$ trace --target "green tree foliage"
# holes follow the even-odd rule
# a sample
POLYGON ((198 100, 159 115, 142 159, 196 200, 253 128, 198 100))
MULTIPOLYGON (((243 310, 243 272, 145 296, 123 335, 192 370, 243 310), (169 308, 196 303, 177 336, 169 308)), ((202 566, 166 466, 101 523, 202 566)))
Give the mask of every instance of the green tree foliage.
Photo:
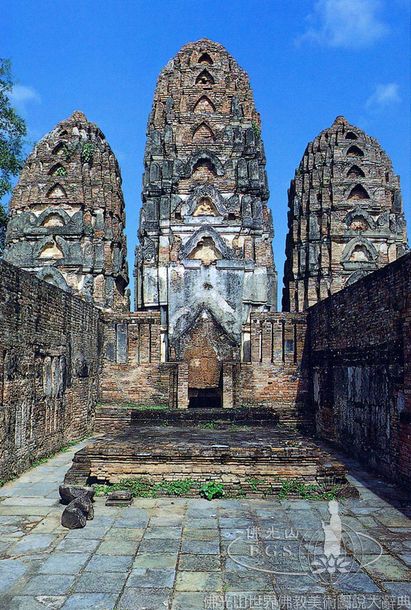
MULTIPOLYGON (((13 87, 13 83, 11 71, 11 64, 9 60, 0 58, 0 201, 12 188, 12 178, 18 174, 22 167, 23 163, 23 151, 24 139, 27 132, 24 120, 19 116, 11 105, 10 96, 13 87)), ((0 202, 0 253, 2 250, 7 222, 7 214, 0 202)))

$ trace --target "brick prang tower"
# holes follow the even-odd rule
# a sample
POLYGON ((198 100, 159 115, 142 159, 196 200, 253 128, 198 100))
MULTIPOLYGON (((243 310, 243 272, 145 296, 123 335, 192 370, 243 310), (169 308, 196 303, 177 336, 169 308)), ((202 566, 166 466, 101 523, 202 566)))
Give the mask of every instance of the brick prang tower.
POLYGON ((103 134, 97 126, 89 122, 83 113, 76 111, 67 119, 61 122, 37 144, 25 163, 11 201, 4 256, 5 260, 27 270, 35 272, 37 276, 63 289, 74 293, 108 311, 129 311, 128 276, 126 257, 125 216, 120 170, 116 159, 103 134))
POLYGON ((399 179, 395 174, 390 160, 377 141, 349 123, 344 117, 338 116, 331 127, 321 132, 307 147, 289 190, 288 234, 286 244, 286 257, 283 296, 283 311, 299 312, 358 280, 365 275, 395 260, 408 250, 399 179))
POLYGON ((252 93, 247 75, 220 44, 203 39, 183 47, 160 73, 148 124, 142 206, 135 265, 137 310, 160 308, 164 330, 165 351, 171 359, 182 359, 188 343, 206 346, 211 341, 218 358, 224 359, 224 345, 230 345, 231 357, 239 358, 242 325, 249 320, 252 311, 276 311, 277 278, 272 251, 273 225, 267 202, 269 197, 259 116, 255 109, 252 93), (203 331, 192 334, 193 328, 203 325, 203 331))

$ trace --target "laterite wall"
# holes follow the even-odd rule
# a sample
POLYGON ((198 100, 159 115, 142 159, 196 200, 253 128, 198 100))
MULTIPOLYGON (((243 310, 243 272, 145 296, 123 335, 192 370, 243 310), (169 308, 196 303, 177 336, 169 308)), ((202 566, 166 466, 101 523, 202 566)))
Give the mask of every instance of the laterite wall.
POLYGON ((57 450, 70 440, 78 438, 90 432, 93 424, 94 408, 98 394, 99 352, 101 341, 100 312, 95 307, 67 293, 4 261, 0 261, 0 479, 5 480, 21 472, 37 459, 57 450))
POLYGON ((396 261, 358 281, 340 292, 310 308, 308 316, 313 401, 316 412, 317 430, 324 437, 336 442, 350 454, 357 456, 381 473, 398 480, 411 481, 411 252, 396 261))

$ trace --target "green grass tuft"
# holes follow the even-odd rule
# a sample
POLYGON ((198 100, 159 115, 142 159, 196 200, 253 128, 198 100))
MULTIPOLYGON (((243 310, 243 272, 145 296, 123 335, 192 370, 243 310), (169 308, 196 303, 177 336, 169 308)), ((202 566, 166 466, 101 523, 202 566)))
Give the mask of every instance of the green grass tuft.
POLYGON ((293 498, 297 497, 302 499, 313 500, 331 500, 337 497, 340 486, 336 485, 328 490, 319 485, 313 484, 306 484, 302 482, 294 480, 286 480, 281 482, 281 487, 278 493, 278 499, 286 499, 292 496, 293 498))
POLYGON ((205 429, 215 429, 218 427, 218 423, 214 421, 210 421, 208 422, 203 422, 199 424, 199 427, 205 429))

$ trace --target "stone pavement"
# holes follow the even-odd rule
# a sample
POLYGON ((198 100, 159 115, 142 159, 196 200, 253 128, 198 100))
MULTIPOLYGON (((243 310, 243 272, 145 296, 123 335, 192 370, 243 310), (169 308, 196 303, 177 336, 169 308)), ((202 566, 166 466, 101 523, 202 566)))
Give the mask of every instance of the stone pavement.
POLYGON ((0 610, 42 610, 46 608, 70 610, 148 610, 257 609, 282 607, 289 610, 349 608, 386 610, 411 607, 411 505, 386 483, 374 479, 360 470, 354 462, 350 463, 351 479, 359 488, 361 499, 339 502, 337 513, 326 501, 249 499, 208 501, 183 498, 137 499, 130 508, 105 507, 103 498, 96 498, 95 517, 83 530, 67 531, 60 526, 62 507, 58 501, 58 487, 71 463, 73 455, 84 443, 29 471, 0 489, 0 610), (340 517, 342 523, 341 544, 336 543, 340 517))

